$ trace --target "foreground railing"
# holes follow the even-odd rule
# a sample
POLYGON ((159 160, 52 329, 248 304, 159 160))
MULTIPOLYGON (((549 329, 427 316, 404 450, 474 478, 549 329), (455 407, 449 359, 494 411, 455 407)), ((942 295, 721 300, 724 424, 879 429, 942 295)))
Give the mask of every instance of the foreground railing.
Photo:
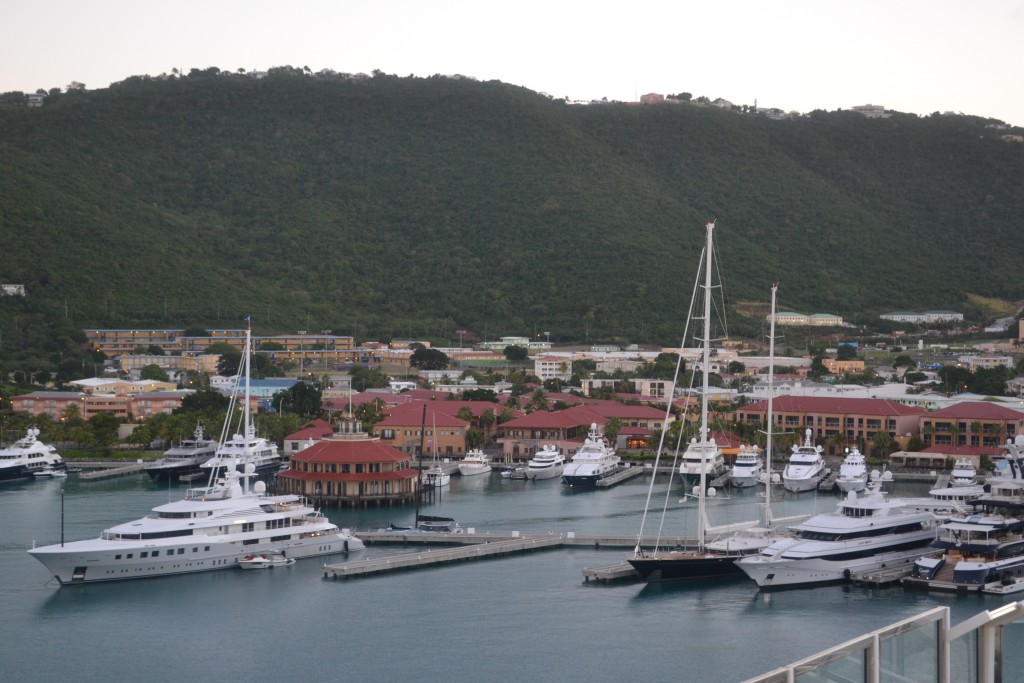
POLYGON ((789 665, 750 679, 745 683, 797 683, 835 681, 873 683, 889 681, 924 683, 1000 683, 1018 679, 1019 672, 1013 672, 1004 679, 1003 658, 1004 629, 1006 625, 1024 617, 1024 602, 1017 602, 989 611, 982 612, 954 627, 949 626, 949 607, 939 607, 851 640, 789 665))

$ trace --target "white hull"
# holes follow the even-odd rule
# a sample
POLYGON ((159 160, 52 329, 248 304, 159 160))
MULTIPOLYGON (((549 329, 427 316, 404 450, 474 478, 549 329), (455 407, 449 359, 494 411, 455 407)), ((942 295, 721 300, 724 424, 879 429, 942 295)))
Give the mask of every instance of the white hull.
POLYGON ((798 586, 843 581, 848 580, 851 574, 873 571, 902 564, 909 564, 921 557, 935 551, 926 545, 918 548, 888 552, 857 559, 834 561, 821 558, 784 560, 766 560, 761 556, 746 558, 737 563, 740 569, 756 582, 759 587, 767 588, 771 587, 798 586))
POLYGON ((752 473, 739 475, 735 474, 730 475, 730 482, 733 487, 740 488, 747 488, 756 486, 761 483, 761 477, 760 473, 752 473))
POLYGON ((841 491, 845 493, 850 492, 859 492, 865 490, 867 483, 867 475, 865 474, 862 478, 844 479, 841 477, 837 479, 836 484, 841 491))
POLYGON ((553 466, 542 469, 535 469, 527 468, 526 473, 526 478, 533 480, 543 480, 561 477, 564 471, 565 464, 553 466))
POLYGON ((459 465, 459 471, 462 476, 469 476, 489 473, 492 469, 491 464, 467 464, 463 463, 459 465))
POLYGON ((257 545, 246 545, 236 536, 188 536, 150 540, 143 544, 111 540, 94 539, 32 549, 30 553, 50 570, 61 584, 84 583, 175 575, 238 567, 238 561, 249 557, 256 551, 285 551, 288 557, 298 559, 364 549, 362 541, 341 529, 333 533, 301 532, 295 528, 286 540, 270 541, 269 536, 259 540, 257 545))
POLYGON ((795 477, 787 476, 786 472, 783 473, 783 485, 786 490, 795 493, 811 491, 816 489, 820 481, 825 475, 824 468, 816 471, 808 476, 795 477))

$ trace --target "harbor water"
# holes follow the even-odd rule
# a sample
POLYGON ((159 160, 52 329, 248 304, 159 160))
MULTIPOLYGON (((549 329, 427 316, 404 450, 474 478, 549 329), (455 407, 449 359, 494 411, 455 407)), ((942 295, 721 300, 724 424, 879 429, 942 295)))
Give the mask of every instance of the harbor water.
MULTIPOLYGON (((295 565, 263 571, 224 570, 195 575, 60 587, 26 551, 34 544, 60 543, 62 507, 64 540, 96 537, 104 528, 145 515, 152 507, 184 495, 184 486, 151 483, 143 474, 107 481, 33 481, 0 486, 0 601, 4 680, 106 681, 127 677, 151 682, 194 680, 241 681, 284 680, 329 681, 607 681, 640 678, 656 681, 736 681, 752 676, 939 605, 951 607, 953 623, 1014 600, 1009 597, 914 592, 895 586, 875 589, 842 585, 761 593, 747 578, 702 584, 584 583, 582 570, 623 561, 629 550, 585 547, 564 548, 342 581, 323 579, 322 563, 344 561, 345 555, 299 561, 295 565)), ((651 480, 646 475, 606 490, 572 491, 557 481, 509 480, 494 474, 454 479, 419 512, 450 517, 475 531, 637 535, 651 480)), ((358 530, 411 524, 417 509, 410 507, 326 510, 336 524, 358 530)), ((708 506, 713 525, 757 518, 758 492, 744 491, 712 499, 708 506)), ((829 511, 839 502, 837 495, 787 494, 776 488, 773 513, 782 516, 829 511)), ((692 536, 697 508, 673 481, 664 534, 692 536)), ((1024 624, 1007 629, 1008 670, 1024 672, 1024 624)), ((658 532, 667 477, 658 477, 645 535, 658 532)), ((410 548, 375 545, 350 556, 357 559, 410 552, 410 548)), ((894 492, 926 495, 927 485, 906 486, 894 492)))

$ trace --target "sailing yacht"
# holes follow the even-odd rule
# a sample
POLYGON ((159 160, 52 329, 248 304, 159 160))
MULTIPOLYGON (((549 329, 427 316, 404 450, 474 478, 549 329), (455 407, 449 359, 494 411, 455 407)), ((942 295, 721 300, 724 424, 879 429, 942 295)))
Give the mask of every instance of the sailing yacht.
POLYGON ((441 466, 438 457, 436 438, 436 420, 433 424, 433 435, 435 439, 434 445, 433 462, 432 466, 421 472, 421 481, 423 486, 427 488, 441 488, 450 485, 451 476, 447 469, 441 466))
MULTIPOLYGON (((633 556, 626 561, 647 581, 693 580, 719 578, 739 575, 740 571, 734 562, 748 552, 759 552, 760 544, 754 544, 753 548, 745 544, 725 542, 713 548, 705 542, 708 530, 705 494, 710 467, 699 467, 697 475, 699 483, 697 487, 697 545, 695 549, 661 552, 656 548, 650 556, 641 549, 642 528, 633 556)), ((703 292, 702 375, 702 390, 701 420, 698 437, 692 438, 686 449, 684 460, 711 463, 722 457, 720 449, 709 435, 708 416, 708 390, 709 384, 713 247, 713 232, 715 223, 706 224, 706 241, 701 266, 704 276, 703 292)))

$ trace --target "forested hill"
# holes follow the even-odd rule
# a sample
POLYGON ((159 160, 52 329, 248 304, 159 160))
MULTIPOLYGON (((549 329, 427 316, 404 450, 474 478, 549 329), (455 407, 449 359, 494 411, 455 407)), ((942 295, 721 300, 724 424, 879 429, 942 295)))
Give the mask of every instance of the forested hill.
POLYGON ((519 87, 448 78, 402 78, 378 74, 364 83, 280 72, 264 78, 195 72, 192 77, 162 80, 134 77, 104 90, 63 93, 40 108, 0 105, 0 193, 3 282, 26 284, 28 299, 0 298, 0 353, 28 345, 46 329, 94 327, 237 327, 251 313, 260 332, 328 329, 362 338, 412 337, 454 340, 458 328, 478 337, 550 331, 553 339, 677 341, 692 287, 706 220, 714 218, 727 301, 766 301, 769 283, 780 280, 786 309, 868 320, 889 309, 969 308, 971 296, 1024 299, 1020 239, 1024 207, 1024 145, 1006 141, 980 117, 902 115, 872 120, 850 112, 822 112, 784 121, 692 104, 571 106, 519 87))

